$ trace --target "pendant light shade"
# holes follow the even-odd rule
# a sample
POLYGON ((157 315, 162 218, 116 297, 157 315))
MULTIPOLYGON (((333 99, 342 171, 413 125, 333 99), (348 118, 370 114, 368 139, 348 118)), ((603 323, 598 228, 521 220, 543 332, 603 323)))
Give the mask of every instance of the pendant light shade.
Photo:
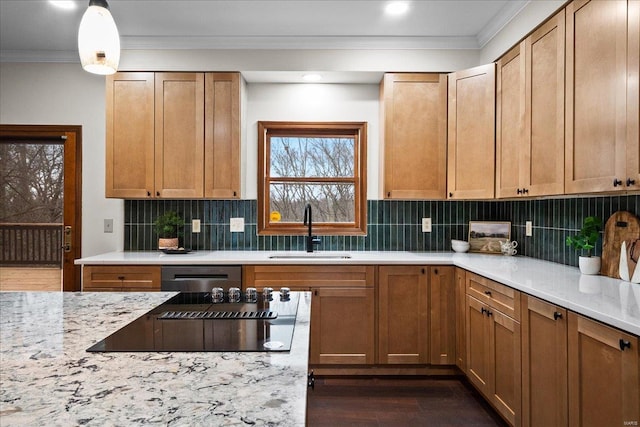
POLYGON ((114 74, 117 70, 120 57, 120 42, 118 30, 111 14, 106 0, 90 0, 88 8, 84 14, 80 23, 78 34, 78 44, 79 54, 82 66, 87 72, 103 75, 114 74))

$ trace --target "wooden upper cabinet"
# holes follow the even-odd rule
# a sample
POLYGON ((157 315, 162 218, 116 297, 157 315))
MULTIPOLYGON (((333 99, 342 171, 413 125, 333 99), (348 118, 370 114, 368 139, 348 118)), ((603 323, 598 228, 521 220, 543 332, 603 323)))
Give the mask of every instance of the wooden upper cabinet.
POLYGON ((564 69, 565 47, 565 14, 563 10, 549 20, 498 61, 497 66, 496 133, 496 197, 536 196, 562 194, 564 190, 564 69))
POLYGON ((628 2, 628 75, 627 82, 628 86, 627 109, 627 173, 629 181, 624 183, 631 189, 640 189, 640 81, 640 58, 640 0, 633 0, 628 2))
POLYGON ((204 154, 204 73, 156 73, 155 80, 156 140, 155 167, 156 196, 164 198, 203 198, 203 180, 204 168, 202 159, 204 154))
POLYGON ((514 197, 522 194, 524 186, 520 179, 520 171, 524 166, 524 153, 526 146, 524 127, 524 121, 526 97, 525 84, 525 42, 521 43, 498 60, 497 64, 496 85, 496 197, 514 197))
MULTIPOLYGON (((567 55, 566 60, 566 124, 565 193, 574 193, 625 190, 627 175, 626 171, 627 105, 627 78, 629 59, 638 54, 627 51, 627 0, 596 1, 577 0, 567 5, 566 12, 567 55)), ((631 144, 639 144, 637 140, 631 144)))
POLYGON ((382 118, 381 123, 382 164, 383 170, 381 188, 383 192, 382 197, 388 199, 444 199, 446 186, 446 147, 447 75, 423 73, 414 74, 390 73, 385 75, 381 85, 380 97, 382 118))
POLYGON ((489 199, 494 197, 495 177, 495 65, 494 63, 448 74, 448 162, 447 175, 448 197, 452 199, 489 199))
POLYGON ((106 77, 106 184, 105 193, 106 197, 123 198, 148 198, 154 193, 154 73, 117 73, 106 77))
POLYGON ((204 153, 204 197, 209 198, 223 198, 227 199, 240 197, 240 124, 241 118, 240 108, 241 78, 239 73, 206 73, 205 78, 205 130, 204 153))

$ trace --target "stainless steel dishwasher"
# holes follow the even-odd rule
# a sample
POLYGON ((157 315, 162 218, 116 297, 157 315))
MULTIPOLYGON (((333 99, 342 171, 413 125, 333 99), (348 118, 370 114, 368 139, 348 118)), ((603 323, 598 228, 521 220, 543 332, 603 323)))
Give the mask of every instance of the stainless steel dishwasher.
POLYGON ((242 273, 242 266, 182 266, 163 266, 161 274, 161 291, 168 291, 193 292, 210 292, 214 286, 222 288, 226 291, 231 287, 241 287, 242 273))

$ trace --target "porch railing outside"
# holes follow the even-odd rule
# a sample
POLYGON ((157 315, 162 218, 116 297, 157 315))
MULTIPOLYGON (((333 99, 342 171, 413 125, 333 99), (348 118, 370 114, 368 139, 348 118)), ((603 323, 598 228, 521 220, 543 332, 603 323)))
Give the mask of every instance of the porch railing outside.
POLYGON ((22 223, 5 223, 0 225, 0 266, 19 265, 62 266, 62 224, 22 223))

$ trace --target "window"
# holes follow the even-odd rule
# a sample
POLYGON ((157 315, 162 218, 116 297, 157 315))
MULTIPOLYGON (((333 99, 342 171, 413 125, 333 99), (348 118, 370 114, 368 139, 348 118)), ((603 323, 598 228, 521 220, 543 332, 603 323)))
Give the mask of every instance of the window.
POLYGON ((308 231, 303 225, 304 205, 311 204, 313 211, 314 234, 335 235, 347 235, 366 234, 366 122, 313 123, 303 122, 258 122, 259 140, 258 233, 264 235, 291 234, 302 234, 308 231))

